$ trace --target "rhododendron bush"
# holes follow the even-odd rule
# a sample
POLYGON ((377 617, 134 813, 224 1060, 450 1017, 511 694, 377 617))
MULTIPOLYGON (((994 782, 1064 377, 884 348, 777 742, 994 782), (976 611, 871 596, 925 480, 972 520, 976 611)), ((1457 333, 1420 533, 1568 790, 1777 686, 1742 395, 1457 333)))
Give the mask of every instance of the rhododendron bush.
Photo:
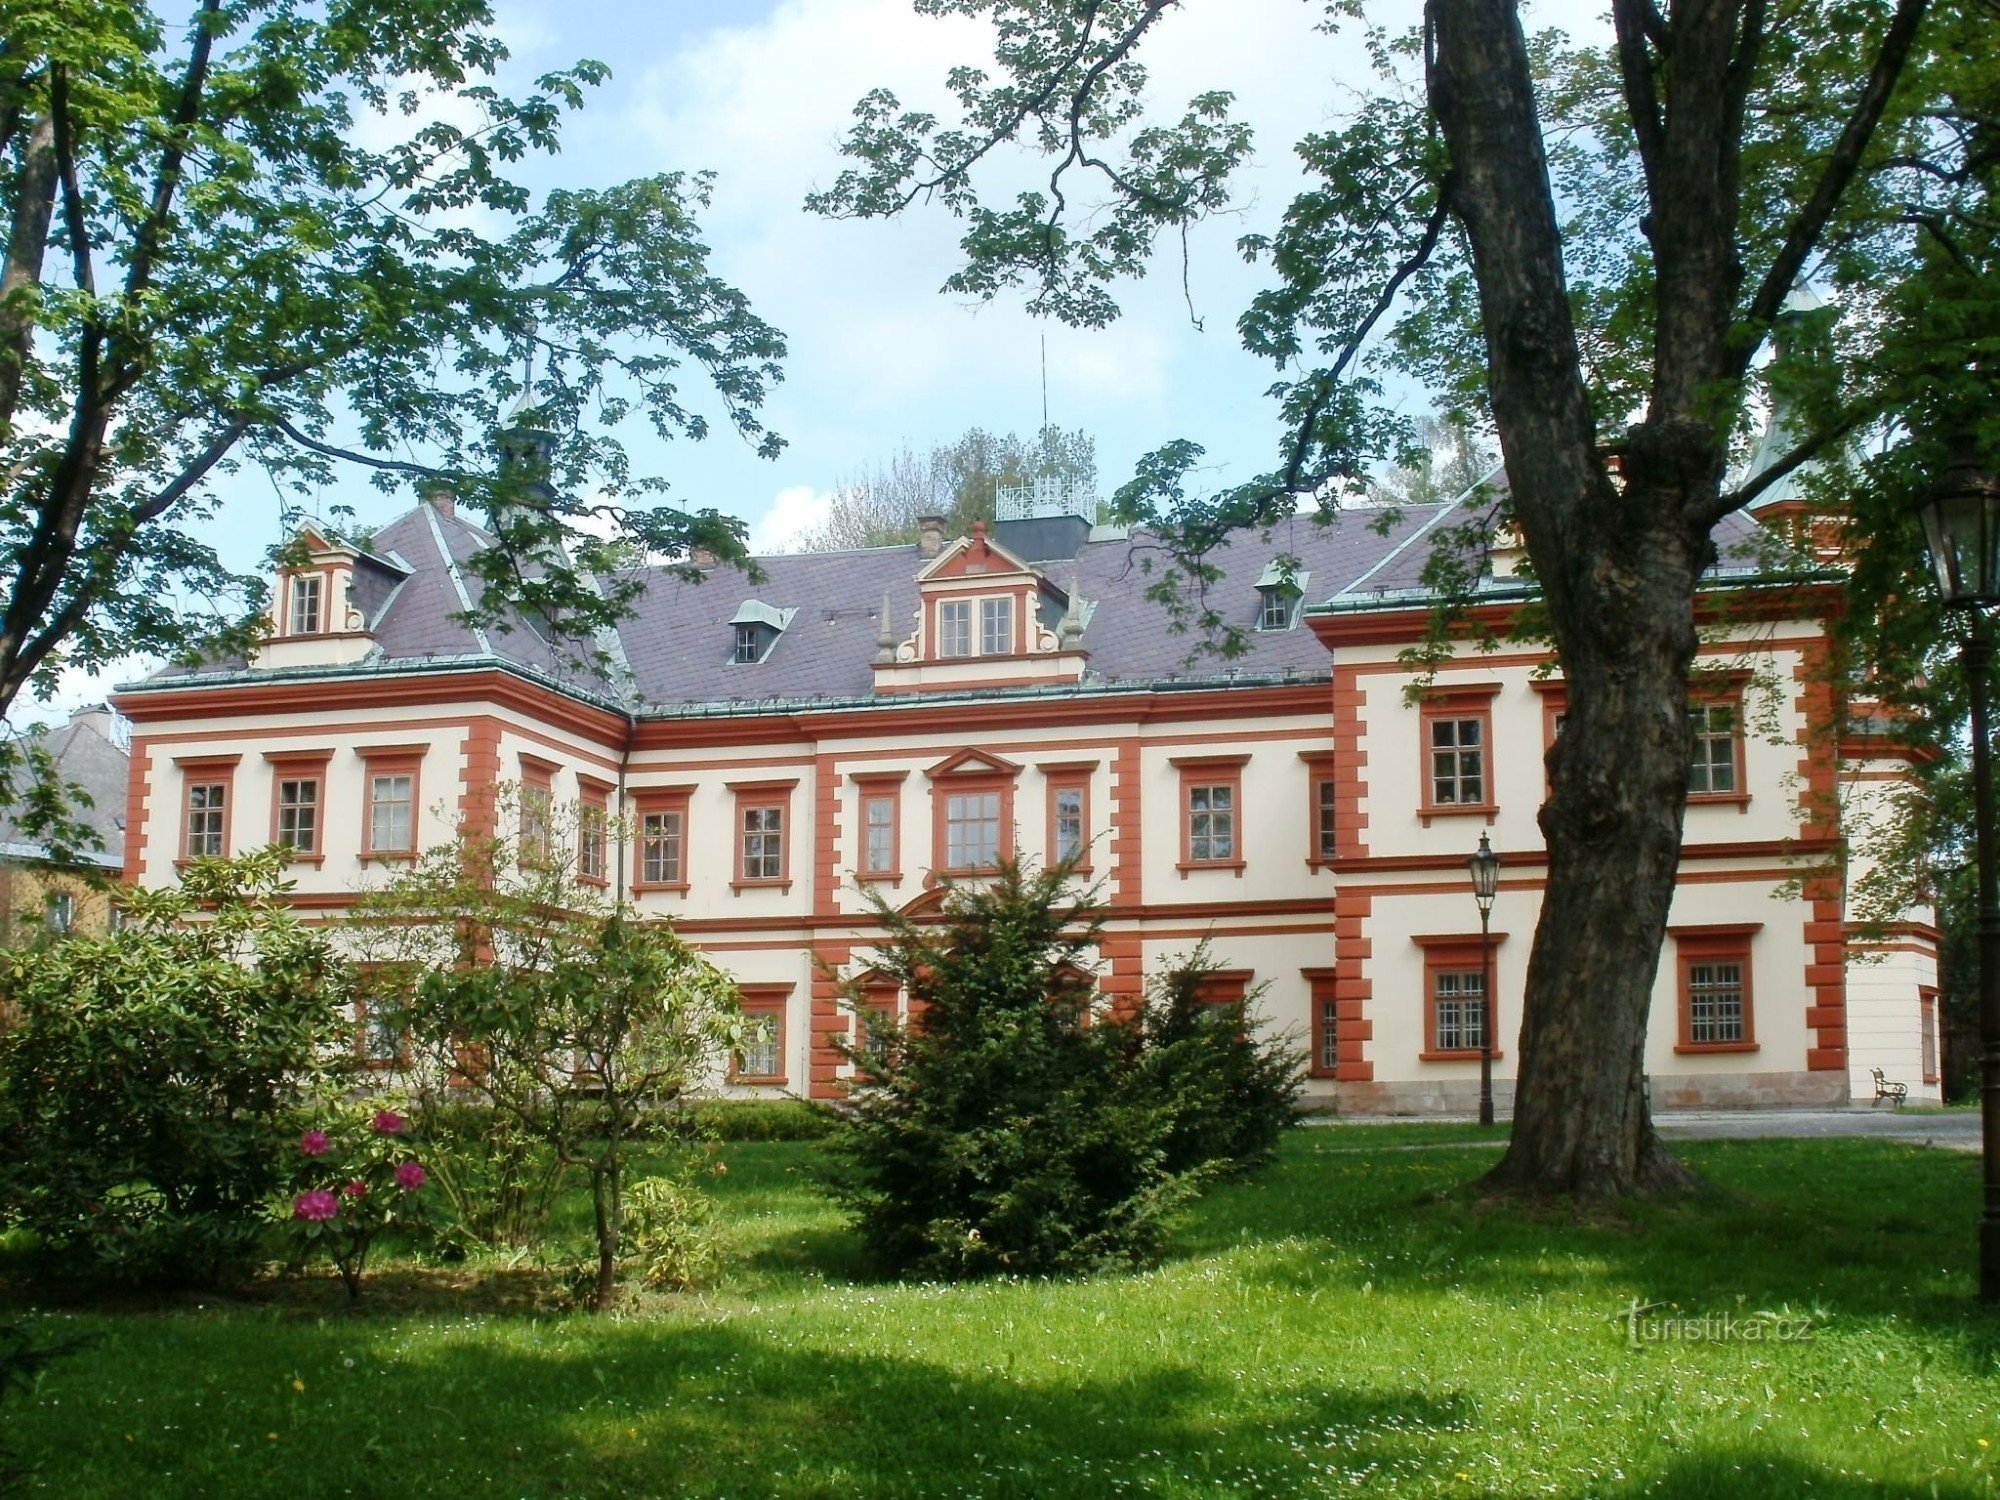
POLYGON ((0 1222, 29 1230, 46 1269, 148 1283, 205 1284, 240 1268, 254 1257, 268 1199, 283 1185, 299 1144, 292 1120, 300 1106, 341 1086, 351 1051, 348 974, 319 932, 301 925, 284 901, 283 863, 268 851, 234 860, 193 860, 176 889, 122 893, 127 921, 121 931, 0 954, 0 1000, 17 1019, 0 1043, 0 1222))
POLYGON ((414 1227, 429 1223, 429 1196, 423 1192, 430 1174, 417 1156, 408 1118, 397 1110, 369 1105, 351 1105, 298 1136, 293 1155, 292 1186, 277 1212, 288 1228, 299 1264, 323 1256, 333 1263, 350 1297, 358 1298, 370 1252, 380 1235, 395 1227, 414 1227))

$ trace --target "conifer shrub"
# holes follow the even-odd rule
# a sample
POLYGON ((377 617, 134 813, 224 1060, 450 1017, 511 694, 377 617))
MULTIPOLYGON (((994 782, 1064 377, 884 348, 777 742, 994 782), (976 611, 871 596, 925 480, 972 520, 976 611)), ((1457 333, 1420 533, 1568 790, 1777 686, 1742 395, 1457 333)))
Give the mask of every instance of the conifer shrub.
MULTIPOLYGON (((848 1053, 857 1071, 848 1116, 835 1143, 843 1165, 834 1185, 883 1270, 930 1279, 1072 1273, 1140 1264, 1158 1255, 1170 1213, 1235 1162, 1214 1152, 1261 1149, 1265 1126, 1234 1128, 1227 1120, 1237 1101, 1270 1086, 1265 1072, 1240 1066, 1238 1028, 1185 1020, 1162 1000, 1157 1040, 1145 1014, 1116 1018, 1099 1004, 1091 969, 1105 916, 1089 892, 1078 896, 1063 865, 1032 874, 1010 862, 986 880, 949 885, 939 917, 912 917, 876 900, 875 913, 886 932, 866 981, 900 983, 911 1002, 907 1025, 874 1021, 848 1053)), ((850 981, 848 1001, 859 1013, 866 999, 860 980, 850 981)))

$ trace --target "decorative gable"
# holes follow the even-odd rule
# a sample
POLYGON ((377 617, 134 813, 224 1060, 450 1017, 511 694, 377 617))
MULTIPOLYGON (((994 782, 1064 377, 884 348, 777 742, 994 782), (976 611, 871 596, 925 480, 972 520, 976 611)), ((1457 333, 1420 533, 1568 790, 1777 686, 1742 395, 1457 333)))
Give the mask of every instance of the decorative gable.
POLYGON ((269 617, 271 635, 254 659, 256 666, 283 668, 343 664, 364 658, 375 646, 371 620, 357 602, 356 574, 366 570, 372 582, 386 583, 392 589, 409 571, 331 537, 314 525, 302 529, 290 550, 293 556, 304 553, 303 560, 282 568, 274 582, 269 617))
POLYGON ((889 602, 884 599, 884 628, 875 663, 876 689, 881 692, 979 688, 1077 681, 1087 660, 1080 646, 1082 623, 1077 602, 1041 572, 987 535, 984 522, 976 522, 972 534, 945 548, 917 574, 919 605, 911 634, 899 641, 889 624, 889 602))

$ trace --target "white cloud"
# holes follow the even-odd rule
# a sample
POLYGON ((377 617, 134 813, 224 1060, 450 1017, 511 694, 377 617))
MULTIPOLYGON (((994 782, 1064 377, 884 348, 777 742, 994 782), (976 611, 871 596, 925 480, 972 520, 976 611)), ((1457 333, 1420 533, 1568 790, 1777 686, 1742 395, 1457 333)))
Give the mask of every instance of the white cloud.
POLYGON ((779 491, 766 509, 752 524, 749 534, 750 551, 757 554, 778 553, 793 549, 801 535, 826 521, 833 496, 831 491, 816 489, 810 486, 792 486, 779 491))

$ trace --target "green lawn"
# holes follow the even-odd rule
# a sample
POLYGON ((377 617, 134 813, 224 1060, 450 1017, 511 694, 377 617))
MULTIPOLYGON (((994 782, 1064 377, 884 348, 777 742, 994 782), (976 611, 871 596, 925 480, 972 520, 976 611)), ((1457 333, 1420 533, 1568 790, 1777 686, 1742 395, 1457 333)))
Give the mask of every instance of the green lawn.
POLYGON ((2000 1492, 2000 1319, 1974 1312, 1970 1276, 1978 1158, 1869 1140, 1690 1144, 1684 1151, 1719 1189, 1711 1198, 1592 1227, 1432 1199, 1492 1160, 1490 1149, 1369 1149, 1366 1131, 1295 1131, 1276 1169, 1207 1199, 1158 1270, 1124 1279, 948 1288, 867 1282, 838 1217, 811 1189, 815 1144, 732 1143, 720 1180, 735 1258, 718 1288, 614 1320, 490 1310, 493 1295, 392 1274, 358 1315, 321 1287, 277 1289, 270 1299, 47 1316, 94 1339, 3 1417, 47 1493, 72 1496, 1204 1495, 1985 1496, 2000 1492), (1617 1312, 1632 1300, 1672 1302, 1691 1315, 1788 1309, 1815 1319, 1810 1342, 1629 1345, 1617 1312))

